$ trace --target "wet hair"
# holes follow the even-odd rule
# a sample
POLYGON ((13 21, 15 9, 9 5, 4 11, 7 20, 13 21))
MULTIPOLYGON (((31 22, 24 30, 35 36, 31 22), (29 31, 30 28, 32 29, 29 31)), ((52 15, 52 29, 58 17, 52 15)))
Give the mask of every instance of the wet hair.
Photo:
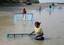
POLYGON ((41 23, 37 21, 36 20, 35 25, 37 28, 39 27, 41 23))

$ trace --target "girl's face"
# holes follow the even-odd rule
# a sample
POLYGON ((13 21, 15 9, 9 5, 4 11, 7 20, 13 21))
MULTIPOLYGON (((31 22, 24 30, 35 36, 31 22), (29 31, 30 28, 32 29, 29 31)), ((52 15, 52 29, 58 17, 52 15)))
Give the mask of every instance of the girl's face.
POLYGON ((35 23, 35 27, 38 28, 40 27, 40 24, 35 23))

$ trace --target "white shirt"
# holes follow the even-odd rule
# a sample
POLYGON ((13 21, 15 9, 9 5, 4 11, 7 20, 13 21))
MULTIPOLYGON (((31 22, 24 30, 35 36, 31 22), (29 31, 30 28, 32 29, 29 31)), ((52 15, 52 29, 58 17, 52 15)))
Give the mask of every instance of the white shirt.
POLYGON ((37 28, 35 26, 34 31, 35 29, 35 34, 42 34, 43 32, 41 27, 37 28))

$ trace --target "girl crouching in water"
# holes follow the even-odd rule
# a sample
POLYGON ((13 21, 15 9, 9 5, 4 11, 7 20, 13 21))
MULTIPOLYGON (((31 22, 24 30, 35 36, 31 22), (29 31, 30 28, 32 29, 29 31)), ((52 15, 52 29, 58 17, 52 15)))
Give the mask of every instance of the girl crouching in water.
POLYGON ((38 40, 44 40, 43 34, 44 36, 44 34, 40 25, 41 23, 37 21, 35 23, 35 27, 33 32, 31 34, 35 33, 35 39, 38 40))

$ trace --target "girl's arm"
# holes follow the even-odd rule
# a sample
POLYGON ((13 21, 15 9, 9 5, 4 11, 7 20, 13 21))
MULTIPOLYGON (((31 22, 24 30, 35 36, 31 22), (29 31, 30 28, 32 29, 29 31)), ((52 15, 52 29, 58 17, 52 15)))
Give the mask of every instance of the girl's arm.
POLYGON ((35 33, 35 31, 33 31, 29 34, 31 34, 35 33))

